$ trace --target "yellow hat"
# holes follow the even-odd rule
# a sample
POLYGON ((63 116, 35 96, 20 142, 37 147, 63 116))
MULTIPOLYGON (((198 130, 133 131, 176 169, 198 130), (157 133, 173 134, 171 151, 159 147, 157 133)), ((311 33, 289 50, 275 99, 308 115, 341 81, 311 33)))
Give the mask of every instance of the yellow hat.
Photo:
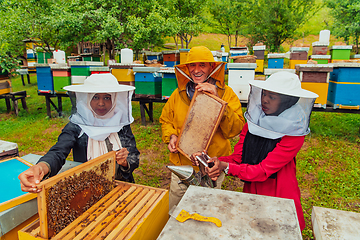
POLYGON ((187 64, 199 62, 206 62, 215 63, 215 66, 213 72, 209 75, 213 78, 219 82, 219 86, 223 88, 224 82, 224 78, 225 64, 226 63, 222 62, 215 61, 212 53, 207 47, 203 46, 195 46, 197 47, 192 47, 188 53, 186 62, 175 66, 175 71, 178 82, 178 85, 180 89, 184 87, 189 80, 190 82, 190 75, 187 66, 187 64))

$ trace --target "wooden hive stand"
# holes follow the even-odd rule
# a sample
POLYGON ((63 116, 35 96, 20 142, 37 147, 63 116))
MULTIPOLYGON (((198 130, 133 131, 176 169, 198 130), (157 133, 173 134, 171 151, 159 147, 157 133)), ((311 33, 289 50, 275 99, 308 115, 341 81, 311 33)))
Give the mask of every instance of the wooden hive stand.
POLYGON ((26 103, 26 91, 19 91, 17 92, 12 92, 4 94, 0 94, 0 99, 5 99, 8 113, 11 111, 11 106, 10 99, 13 103, 14 109, 16 116, 18 116, 19 110, 18 105, 18 101, 20 98, 23 107, 27 112, 28 110, 26 103))

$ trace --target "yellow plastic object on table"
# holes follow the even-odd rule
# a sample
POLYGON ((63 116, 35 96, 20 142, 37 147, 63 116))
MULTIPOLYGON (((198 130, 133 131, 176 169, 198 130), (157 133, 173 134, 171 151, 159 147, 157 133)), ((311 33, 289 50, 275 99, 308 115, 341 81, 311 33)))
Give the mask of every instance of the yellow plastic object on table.
POLYGON ((191 214, 188 212, 184 210, 182 210, 176 218, 176 220, 180 222, 184 222, 189 219, 193 219, 199 221, 207 222, 211 222, 215 224, 217 227, 221 227, 222 225, 221 221, 217 218, 213 217, 205 217, 200 215, 196 213, 191 214))

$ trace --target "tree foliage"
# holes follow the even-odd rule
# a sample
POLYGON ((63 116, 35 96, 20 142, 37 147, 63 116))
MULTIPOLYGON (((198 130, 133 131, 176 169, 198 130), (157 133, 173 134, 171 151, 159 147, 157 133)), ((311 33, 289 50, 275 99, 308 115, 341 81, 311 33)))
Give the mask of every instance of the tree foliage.
POLYGON ((298 34, 297 29, 303 25, 310 17, 313 14, 319 9, 319 6, 315 0, 251 0, 251 13, 249 17, 251 20, 251 24, 249 24, 247 29, 249 37, 253 43, 260 41, 264 43, 270 51, 278 51, 282 43, 289 39, 295 38, 298 34))
POLYGON ((214 26, 217 29, 223 34, 227 36, 228 40, 228 46, 232 47, 231 36, 235 34, 235 46, 237 46, 237 40, 239 36, 245 36, 245 30, 249 22, 248 19, 248 14, 251 10, 248 1, 236 0, 223 0, 225 1, 217 0, 213 0, 209 2, 209 10, 212 15, 214 26))
POLYGON ((356 45, 357 46, 356 51, 358 54, 358 48, 360 33, 360 1, 356 0, 327 0, 326 2, 327 6, 331 9, 331 14, 334 18, 334 22, 331 28, 331 31, 335 36, 344 38, 346 42, 353 38, 356 45))

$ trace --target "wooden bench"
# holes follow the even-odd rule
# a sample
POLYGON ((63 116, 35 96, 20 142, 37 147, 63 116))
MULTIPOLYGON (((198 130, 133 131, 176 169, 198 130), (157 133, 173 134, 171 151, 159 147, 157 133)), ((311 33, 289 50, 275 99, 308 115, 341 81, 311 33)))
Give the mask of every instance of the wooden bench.
POLYGON ((11 111, 11 106, 10 99, 13 103, 14 109, 16 115, 18 116, 19 109, 18 108, 18 101, 20 98, 23 107, 27 112, 28 110, 26 103, 26 91, 19 91, 17 92, 12 92, 4 94, 0 94, 0 99, 5 99, 8 113, 11 111))

